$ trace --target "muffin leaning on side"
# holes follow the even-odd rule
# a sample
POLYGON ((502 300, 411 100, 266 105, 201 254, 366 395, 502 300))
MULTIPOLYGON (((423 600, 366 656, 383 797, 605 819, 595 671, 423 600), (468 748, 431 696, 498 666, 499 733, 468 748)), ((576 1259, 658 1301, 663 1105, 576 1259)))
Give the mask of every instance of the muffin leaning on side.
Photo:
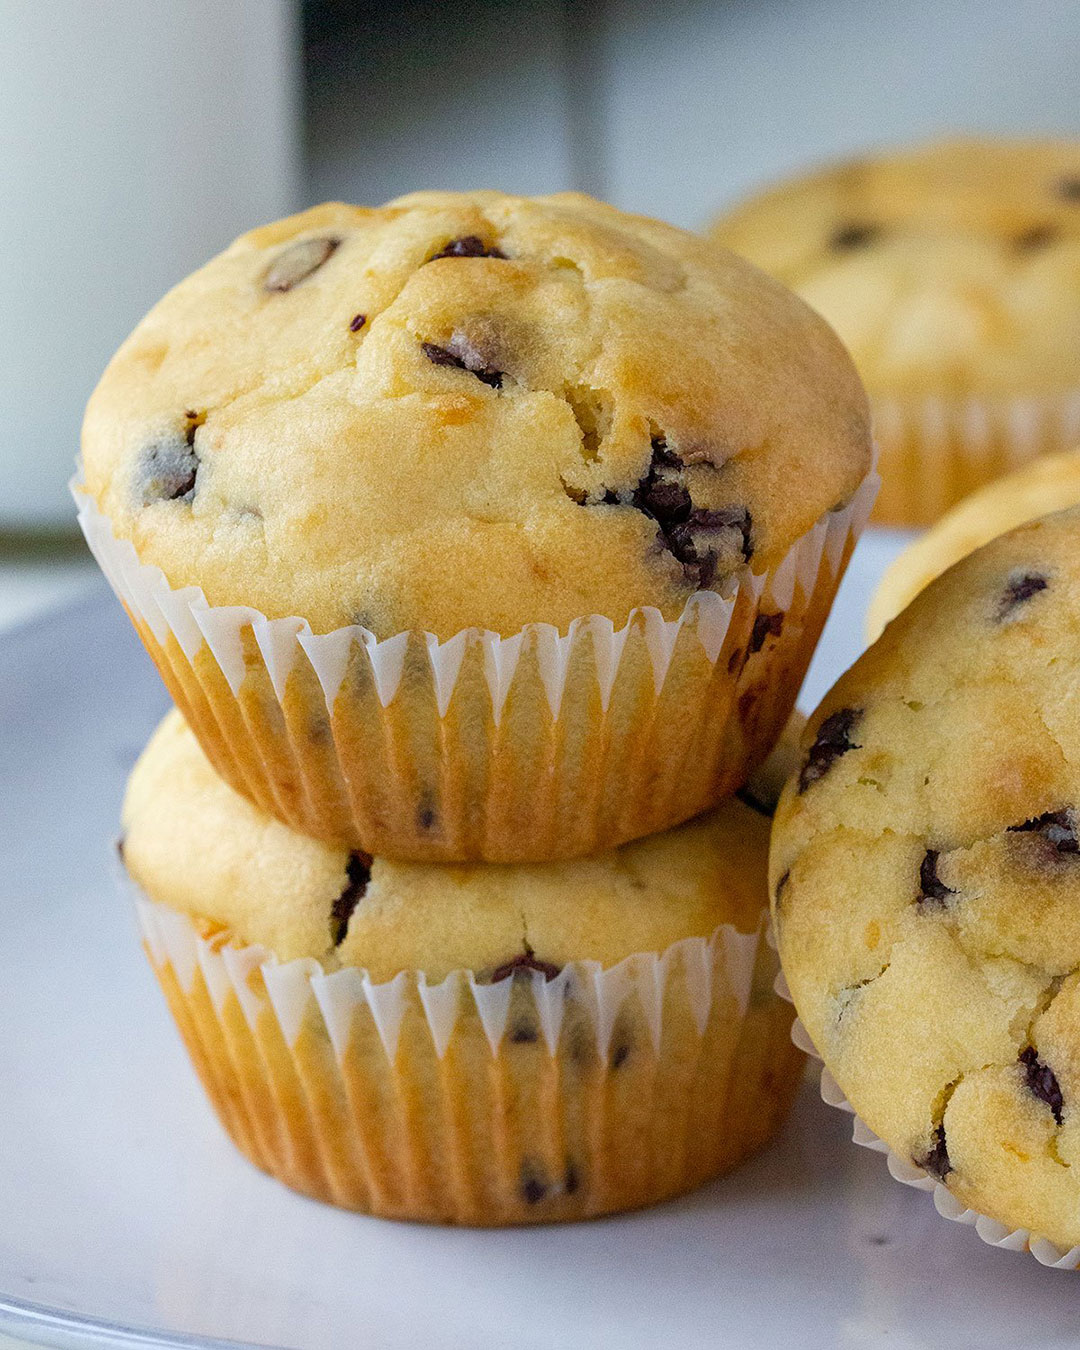
POLYGON ((785 183, 749 201, 714 224, 711 235, 790 285, 833 324, 850 349, 872 399, 883 483, 875 518, 892 525, 927 524, 976 487, 1039 454, 1064 450, 1080 438, 1080 142, 958 139, 854 159, 785 183))
POLYGON ((1074 450, 1057 455, 1048 455, 976 491, 955 506, 924 535, 907 547, 887 570, 872 599, 867 616, 867 639, 874 642, 884 628, 930 581, 977 548, 1020 524, 1080 503, 1080 451, 1074 450))
POLYGON ((783 968, 800 1017, 845 1096, 871 1129, 897 1154, 941 1182, 964 1207, 1067 1248, 1080 1242, 1080 726, 1080 508, 1073 508, 1001 535, 930 584, 834 688, 807 726, 801 771, 785 790, 777 812, 770 861, 774 916, 783 968))
POLYGON ((373 210, 331 204, 250 233, 168 294, 118 351, 89 404, 83 434, 82 518, 90 540, 178 703, 220 774, 266 810, 302 831, 399 859, 509 859, 587 854, 689 818, 734 789, 763 757, 786 719, 872 493, 868 411, 858 379, 835 335, 801 302, 738 259, 687 233, 572 195, 542 199, 425 193, 373 210))
POLYGON ((135 884, 146 947, 199 1075, 227 1131, 249 1159, 296 1189, 343 1206, 392 1217, 486 1225, 572 1219, 643 1205, 690 1188, 734 1165, 772 1136, 788 1110, 802 1060, 790 1042, 791 1009, 772 993, 777 958, 763 939, 769 816, 735 798, 711 816, 591 860, 540 865, 421 865, 373 860, 302 836, 270 818, 219 780, 177 712, 164 720, 132 775, 124 810, 124 863, 135 884))

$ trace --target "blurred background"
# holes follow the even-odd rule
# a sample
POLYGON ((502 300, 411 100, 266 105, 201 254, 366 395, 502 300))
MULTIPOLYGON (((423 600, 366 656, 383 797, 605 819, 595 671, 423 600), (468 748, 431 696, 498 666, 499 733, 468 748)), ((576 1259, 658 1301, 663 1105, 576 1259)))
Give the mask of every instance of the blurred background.
POLYGON ((0 0, 0 314, 0 364, 5 414, 0 424, 0 622, 82 575, 67 489, 84 402, 113 350, 158 295, 246 227, 328 197, 373 203, 418 187, 489 187, 531 193, 574 187, 694 229, 734 198, 794 168, 855 150, 956 130, 1080 135, 1080 3, 1069 0, 599 0, 396 0, 0 0))

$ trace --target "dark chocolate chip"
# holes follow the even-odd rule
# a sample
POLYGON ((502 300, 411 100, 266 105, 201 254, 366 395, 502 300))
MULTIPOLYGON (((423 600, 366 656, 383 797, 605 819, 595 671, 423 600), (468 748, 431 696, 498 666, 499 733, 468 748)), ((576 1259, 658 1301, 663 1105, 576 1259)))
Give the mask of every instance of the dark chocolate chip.
POLYGON ((517 1044, 532 1044, 538 1041, 538 1031, 532 1022, 524 1019, 518 1019, 511 1028, 510 1037, 511 1042, 517 1044))
POLYGON ((922 1156, 913 1156, 913 1163, 942 1182, 953 1169, 948 1153, 944 1124, 940 1123, 934 1130, 930 1149, 922 1156))
POLYGON ((352 318, 348 326, 350 332, 357 333, 365 324, 367 320, 367 316, 362 313, 357 313, 352 318))
POLYGON ((661 435, 653 435, 651 439, 651 446, 653 453, 653 465, 663 465, 676 469, 684 467, 683 462, 679 455, 670 448, 665 437, 661 435))
POLYGON ((346 868, 347 883, 341 893, 334 901, 331 912, 331 920, 333 943, 337 947, 345 938, 350 920, 359 901, 365 893, 370 879, 372 858, 366 854, 354 850, 350 855, 346 868))
POLYGON ((927 850, 920 866, 919 885, 919 892, 917 896, 917 903, 926 908, 942 908, 946 906, 950 897, 956 895, 955 891, 944 884, 937 875, 937 867, 940 854, 938 850, 927 850))
POLYGON ((778 611, 772 614, 758 613, 754 623, 749 648, 751 655, 761 650, 769 636, 780 636, 785 613, 778 611))
POLYGON ((697 588, 708 588, 715 579, 719 560, 724 555, 739 557, 744 562, 749 560, 752 552, 750 541, 751 519, 748 511, 741 507, 728 507, 715 510, 700 508, 693 509, 686 520, 661 527, 660 535, 672 553, 683 565, 687 579, 697 588))
POLYGON ((999 623, 1010 617, 1017 608, 1026 603, 1048 587, 1048 578, 1041 573, 1018 571, 1010 576, 1000 599, 996 616, 999 623))
POLYGON ((564 1178, 564 1192, 568 1195, 572 1195, 576 1193, 580 1185, 580 1179, 577 1168, 572 1160, 568 1160, 566 1166, 564 1178))
POLYGON ((1072 203, 1080 203, 1080 176, 1065 176, 1058 180, 1055 190, 1058 197, 1063 200, 1072 203))
POLYGON ((1060 238, 1060 231, 1052 224, 1042 223, 1034 226, 1018 234, 1013 241, 1013 246, 1017 252, 1024 253, 1037 252, 1051 245, 1060 238))
POLYGON ((137 467, 138 494, 142 504, 146 506, 162 501, 178 501, 189 502, 193 500, 200 461, 194 446, 195 433, 200 423, 189 416, 184 431, 166 435, 145 446, 139 457, 137 467))
POLYGON ((472 343, 461 334, 455 332, 445 347, 429 342, 422 342, 421 347, 426 357, 434 364, 466 371, 493 389, 501 388, 504 373, 490 366, 472 343))
POLYGON ((613 1049, 610 1060, 610 1066, 612 1070, 617 1070, 622 1067, 629 1057, 631 1050, 630 1044, 623 1042, 613 1049))
POLYGON ((850 737, 862 716, 862 709, 842 708, 831 714, 821 724, 799 776, 798 792, 802 793, 827 773, 838 758, 850 751, 861 747, 853 742, 850 737))
POLYGON ((427 260, 432 261, 445 258, 486 258, 505 259, 506 255, 494 245, 487 245, 479 236, 469 235, 451 241, 442 249, 427 260))
POLYGON ((285 248, 268 268, 264 280, 264 289, 271 292, 287 292, 305 280, 323 265, 332 255, 341 241, 335 238, 321 237, 300 240, 285 248))
POLYGON ((1063 1117, 1063 1096, 1057 1078, 1051 1069, 1040 1060, 1034 1047, 1028 1046, 1019 1054, 1019 1063, 1024 1066, 1024 1078, 1026 1087, 1036 1097, 1049 1106, 1057 1124, 1061 1126, 1063 1117))
POLYGON ((536 971, 544 975, 545 981, 550 981, 560 974, 561 967, 552 963, 537 959, 531 947, 526 945, 525 951, 517 955, 494 969, 489 978, 489 983, 497 983, 514 976, 520 972, 536 971))
POLYGON ((549 1187, 545 1171, 536 1164, 527 1159, 522 1162, 520 1183, 522 1197, 528 1205, 535 1205, 544 1199, 548 1193, 549 1187))
POLYGON ((1049 812, 1009 828, 1008 833, 1035 834, 1058 854, 1075 854, 1080 852, 1080 838, 1078 838, 1076 821, 1073 812, 1068 809, 1049 812))
POLYGON ((829 247, 833 250, 839 252, 855 251, 871 245, 881 237, 883 231, 881 226, 866 222, 851 222, 839 226, 829 238, 829 247))

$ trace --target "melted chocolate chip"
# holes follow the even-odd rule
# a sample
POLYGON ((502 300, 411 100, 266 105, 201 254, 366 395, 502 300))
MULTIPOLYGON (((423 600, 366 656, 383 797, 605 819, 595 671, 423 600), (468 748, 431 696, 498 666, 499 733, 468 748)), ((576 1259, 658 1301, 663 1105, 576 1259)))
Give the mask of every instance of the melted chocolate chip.
POLYGON ((921 1156, 913 1156, 913 1163, 942 1182, 953 1169, 948 1153, 944 1125, 943 1123, 938 1125, 934 1131, 930 1149, 921 1156))
POLYGON ((1052 1070, 1040 1060, 1034 1047, 1028 1046, 1019 1055, 1019 1063, 1024 1066, 1024 1079, 1026 1087, 1036 1097, 1050 1107, 1056 1123, 1061 1126, 1063 1115, 1063 1096, 1057 1079, 1052 1070))
POLYGON ((357 313, 352 318, 348 326, 350 332, 355 333, 359 332, 363 327, 367 320, 367 316, 362 313, 357 313))
POLYGON ((517 955, 494 969, 489 978, 489 983, 497 983, 514 976, 520 972, 536 971, 544 975, 545 981, 551 981, 560 973, 561 967, 552 963, 537 959, 531 947, 526 945, 525 951, 517 955))
POLYGON ((467 371, 494 390, 501 388, 504 373, 490 366, 477 349, 463 334, 454 333, 446 347, 423 341, 421 346, 425 355, 433 364, 467 371))
POLYGON ((957 893, 946 885, 938 878, 937 867, 940 854, 938 850, 927 850, 920 866, 919 889, 917 903, 926 908, 941 908, 947 905, 949 898, 957 893))
POLYGON ((322 237, 300 240, 284 249, 270 266, 264 278, 264 289, 270 292, 287 292, 305 280, 317 270, 329 259, 341 242, 337 238, 322 237))
POLYGON ((538 1165, 527 1159, 522 1161, 520 1186, 522 1197, 528 1205, 535 1205, 544 1199, 548 1193, 549 1186, 546 1174, 538 1165))
POLYGON ((1009 828, 1008 833, 1019 833, 1036 835, 1059 854, 1075 854, 1080 852, 1080 838, 1078 838, 1076 821, 1072 811, 1067 808, 1053 812, 1049 812, 1009 828))
POLYGON ((350 919, 359 901, 365 893, 371 874, 371 860, 370 856, 355 850, 350 855, 346 868, 347 884, 333 904, 331 912, 331 921, 333 942, 335 946, 340 945, 346 935, 350 919))
POLYGON ((487 245, 479 236, 469 235, 451 241, 441 250, 430 257, 428 262, 446 258, 486 258, 505 259, 506 255, 494 245, 487 245))
POLYGON ((851 750, 861 748, 849 738, 863 715, 860 709, 843 708, 833 713, 821 723, 799 777, 798 792, 803 793, 815 782, 825 776, 837 759, 851 750))
POLYGON ((1013 246, 1017 252, 1024 253, 1037 252, 1051 245, 1059 239, 1060 231, 1052 224, 1042 223, 1034 226, 1018 234, 1013 241, 1013 246))
POLYGON ((1060 199, 1072 203, 1080 203, 1080 176, 1067 176, 1058 180, 1055 189, 1056 194, 1060 199))
POLYGON ((754 622, 749 648, 751 655, 761 650, 769 636, 779 636, 781 632, 785 613, 779 611, 771 614, 759 613, 754 622))
POLYGON ((1048 588, 1048 578, 1041 573, 1017 571, 1010 576, 999 602, 996 621, 1001 622, 1011 617, 1015 610, 1032 599, 1036 595, 1048 588))
POLYGON ((140 454, 137 465, 138 494, 144 506, 160 501, 192 501, 194 494, 200 461, 194 444, 197 430, 205 419, 195 411, 186 411, 184 431, 166 435, 146 445, 140 454))
POLYGON ((881 226, 866 222, 851 222, 839 226, 830 237, 829 246, 833 251, 840 252, 854 251, 867 247, 877 241, 883 233, 881 226))
POLYGON ((752 552, 750 542, 751 518, 748 511, 741 507, 726 507, 716 510, 698 508, 691 510, 687 519, 667 526, 661 525, 660 536, 677 559, 682 563, 687 580, 697 588, 708 588, 716 578, 719 559, 726 554, 748 562, 752 552))

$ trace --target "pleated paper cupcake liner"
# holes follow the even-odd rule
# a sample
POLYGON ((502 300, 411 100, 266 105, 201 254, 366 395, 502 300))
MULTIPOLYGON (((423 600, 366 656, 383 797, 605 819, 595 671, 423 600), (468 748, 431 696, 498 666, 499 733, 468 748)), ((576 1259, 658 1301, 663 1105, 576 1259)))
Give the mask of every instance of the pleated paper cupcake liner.
MULTIPOLYGON (((1060 1269, 1075 1270, 1080 1268, 1080 1245, 1066 1249, 1026 1229, 1012 1229, 988 1216, 966 1207, 940 1182, 907 1159, 900 1157, 859 1118, 825 1064, 801 1020, 796 1015, 791 1028, 791 1040, 803 1052, 821 1064, 820 1093, 825 1104, 854 1116, 852 1139, 859 1146, 885 1155, 890 1176, 905 1185, 931 1194, 936 1210, 946 1219, 972 1227, 984 1243, 1007 1250, 1028 1252, 1043 1265, 1060 1269)), ((792 999, 783 972, 777 975, 774 987, 777 994, 790 1003, 792 999)), ((770 933, 770 946, 774 944, 770 933)))
POLYGON ((1080 443, 1080 389, 1055 396, 1020 398, 874 397, 872 401, 882 487, 873 514, 874 523, 902 527, 930 525, 969 492, 1043 454, 1065 450, 1080 443))
POLYGON ((252 608, 212 606, 198 587, 173 590, 159 568, 140 562, 130 541, 117 539, 92 500, 76 488, 80 522, 92 551, 132 619, 178 706, 221 776, 263 809, 304 833, 398 860, 518 861, 582 856, 667 828, 714 805, 736 788, 767 754, 786 722, 852 549, 872 505, 878 482, 873 474, 844 508, 828 513, 764 576, 744 570, 724 594, 697 592, 673 622, 654 608, 636 609, 621 629, 596 614, 573 621, 566 633, 535 623, 510 638, 471 628, 443 642, 430 633, 407 632, 382 640, 358 625, 317 636, 300 617, 270 620, 252 608))
POLYGON ((310 959, 280 963, 263 947, 230 945, 226 935, 139 894, 135 900, 145 947, 203 1085, 225 1129, 249 1160, 297 1190, 341 1206, 389 1217, 480 1226, 578 1219, 648 1204, 681 1193, 730 1168, 770 1139, 790 1107, 804 1058, 790 1041, 791 1010, 772 992, 776 956, 757 933, 721 927, 710 938, 688 937, 660 953, 640 953, 606 969, 594 961, 571 962, 552 980, 535 971, 490 984, 461 969, 435 984, 411 970, 381 984, 357 968, 332 969, 310 959))

